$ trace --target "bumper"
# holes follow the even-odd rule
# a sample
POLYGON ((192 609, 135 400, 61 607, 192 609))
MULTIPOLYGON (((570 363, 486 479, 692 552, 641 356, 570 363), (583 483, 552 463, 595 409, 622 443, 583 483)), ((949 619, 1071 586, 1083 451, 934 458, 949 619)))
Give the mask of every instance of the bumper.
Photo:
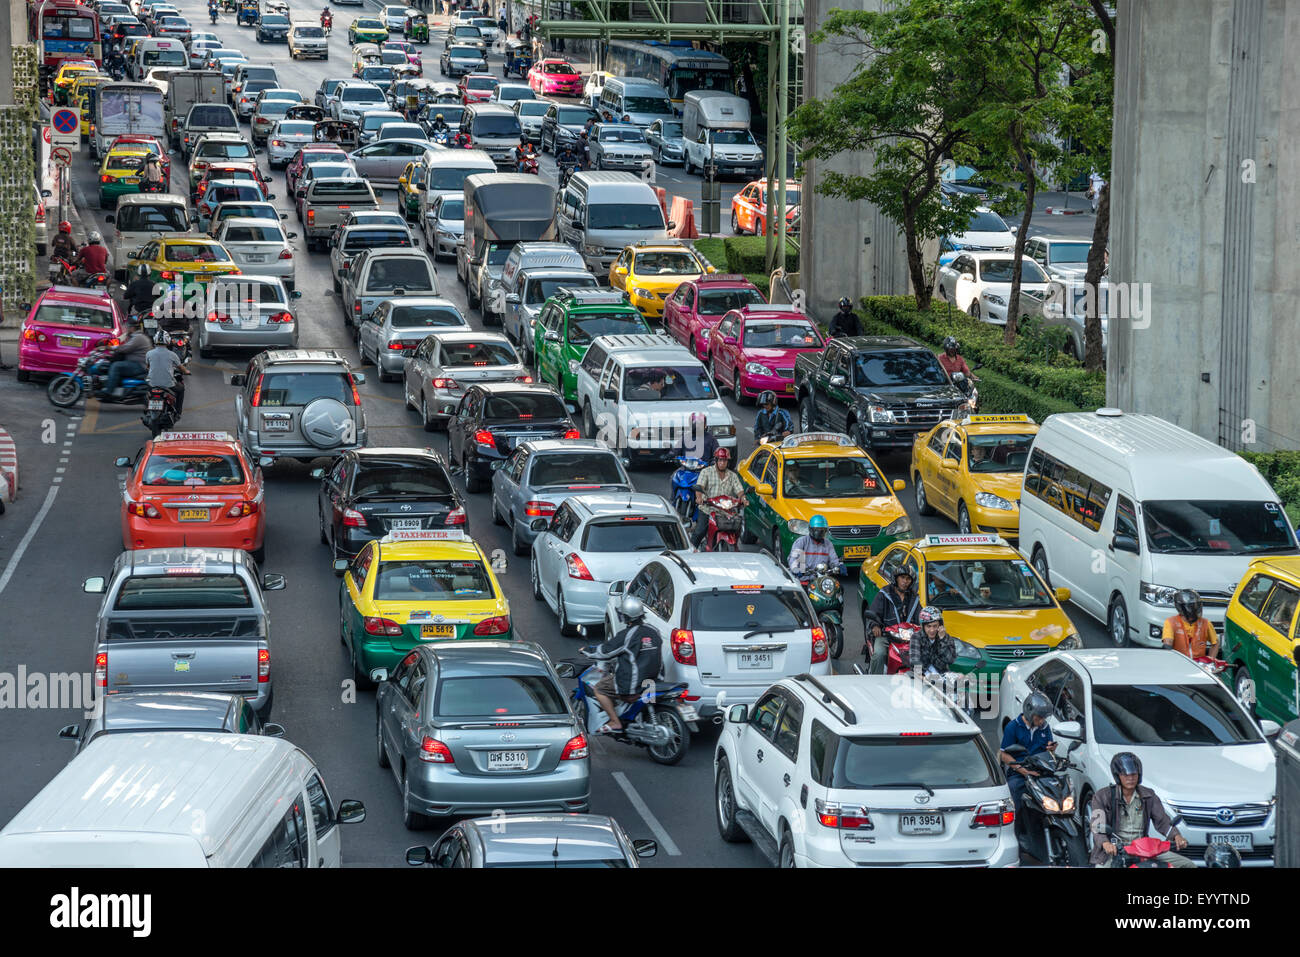
POLYGON ((293 52, 300 57, 311 57, 323 59, 328 58, 328 46, 293 46, 293 52))
POLYGON ((437 255, 455 257, 458 241, 462 238, 461 235, 454 235, 440 234, 435 231, 435 245, 437 255))
POLYGON ((608 587, 613 582, 567 579, 562 586, 565 598, 566 617, 569 621, 577 624, 598 625, 603 623, 608 599, 608 587))
POLYGON ((35 373, 48 373, 52 374, 73 373, 76 363, 76 357, 70 357, 66 360, 60 361, 53 361, 34 346, 27 348, 20 339, 19 358, 18 366, 21 371, 35 373))
POLYGON ((268 147, 268 162, 274 165, 287 165, 292 159, 297 150, 306 144, 299 143, 295 143, 285 147, 279 148, 272 146, 268 147))
POLYGON ((925 431, 927 427, 887 424, 873 424, 860 427, 860 435, 867 440, 870 450, 911 450, 915 436, 925 431))
POLYGON ((413 801, 423 813, 438 816, 452 816, 494 814, 500 810, 508 812, 568 812, 585 810, 589 806, 590 790, 589 760, 562 761, 555 770, 544 774, 488 773, 465 774, 455 765, 435 765, 420 761, 411 766, 410 788, 413 801))
POLYGON ((679 147, 661 146, 659 149, 660 161, 663 163, 684 163, 685 157, 685 153, 684 149, 679 147))
POLYGON ((643 156, 614 158, 604 156, 600 157, 600 168, 604 170, 621 170, 639 174, 647 161, 653 161, 652 155, 647 153, 643 156))
POLYGON ((205 322, 200 334, 200 341, 212 348, 252 348, 260 350, 279 348, 296 348, 298 340, 297 323, 286 323, 274 330, 263 329, 253 330, 244 330, 236 328, 223 328, 222 324, 205 322))
POLYGON ((368 429, 362 428, 358 434, 358 441, 351 443, 342 443, 329 449, 321 449, 306 443, 263 446, 259 431, 251 430, 245 432, 239 437, 246 454, 253 457, 292 458, 312 459, 322 457, 334 457, 344 452, 363 447, 368 444, 368 429))
POLYGON ((458 391, 434 390, 432 396, 428 401, 430 416, 434 421, 445 421, 453 417, 461 399, 464 393, 458 391))
POLYGON ((580 97, 582 93, 582 88, 581 83, 575 84, 565 84, 557 82, 542 81, 540 84, 542 95, 559 95, 576 97, 580 97))
MULTIPOLYGON (((722 160, 718 159, 714 161, 719 174, 742 174, 757 177, 762 175, 763 166, 761 158, 755 161, 722 160)), ((707 156, 704 160, 707 164, 707 156)))
POLYGON ((794 379, 778 376, 770 376, 746 373, 742 366, 741 377, 741 392, 747 396, 755 396, 767 390, 773 391, 779 397, 794 397, 794 379))
POLYGON ((123 196, 135 194, 141 192, 139 184, 130 184, 120 181, 100 185, 99 194, 102 200, 115 200, 123 196))
POLYGON ((240 264, 240 274, 257 277, 263 277, 278 278, 290 283, 294 282, 295 274, 295 263, 293 259, 281 260, 277 258, 266 262, 240 264))
POLYGON ((229 548, 254 552, 263 546, 265 534, 265 519, 263 511, 240 521, 206 528, 201 524, 180 526, 172 524, 164 526, 133 516, 123 516, 122 539, 124 550, 164 547, 188 547, 229 548))
MULTIPOLYGON (((890 545, 906 536, 882 535, 869 538, 858 538, 831 536, 831 542, 845 565, 851 568, 860 566, 872 557, 878 555, 890 545), (853 550, 867 549, 867 553, 857 552, 853 554, 848 554, 853 550)), ((782 528, 779 536, 783 554, 788 556, 797 536, 793 535, 786 526, 782 528)))
MULTIPOLYGON (((736 704, 753 705, 771 686, 773 682, 785 676, 774 671, 764 672, 762 676, 756 674, 754 683, 743 683, 733 678, 722 681, 714 678, 707 682, 700 678, 699 669, 693 666, 683 666, 670 659, 664 667, 666 683, 684 682, 688 684, 691 695, 700 695, 700 700, 695 705, 701 718, 709 718, 720 712, 717 701, 720 694, 725 696, 724 707, 728 709, 736 704)), ((818 663, 794 668, 790 674, 807 673, 816 676, 831 674, 830 659, 818 663)))
POLYGON ((933 838, 908 837, 864 846, 870 848, 868 859, 854 861, 847 856, 841 843, 841 835, 847 832, 821 828, 805 832, 802 852, 796 851, 796 864, 805 867, 926 867, 949 866, 984 867, 1010 867, 1019 865, 1019 849, 1013 825, 998 828, 997 842, 990 842, 989 855, 982 859, 954 850, 946 854, 947 843, 933 838), (915 845, 915 841, 926 841, 924 849, 915 845))
POLYGON ((970 512, 971 529, 972 533, 994 533, 1014 544, 1018 540, 1019 520, 1019 509, 1007 510, 989 509, 978 506, 970 512))
POLYGON ((664 310, 664 300, 658 297, 650 298, 632 295, 630 299, 631 304, 647 318, 662 318, 664 310))
POLYGON ((403 351, 390 351, 385 349, 379 352, 377 366, 381 372, 389 374, 400 374, 404 372, 406 355, 403 351))

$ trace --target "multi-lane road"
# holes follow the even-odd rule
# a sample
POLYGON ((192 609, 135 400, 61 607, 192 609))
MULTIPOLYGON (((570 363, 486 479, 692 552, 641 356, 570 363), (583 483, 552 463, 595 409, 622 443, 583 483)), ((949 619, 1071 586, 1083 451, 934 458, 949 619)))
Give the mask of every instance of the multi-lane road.
MULTIPOLYGON (((97 599, 81 593, 82 578, 107 572, 120 550, 120 474, 112 459, 136 453, 146 435, 135 407, 61 411, 46 402, 43 383, 22 384, 0 377, 0 407, 23 452, 23 494, 0 522, 0 674, 88 671, 97 599)), ((349 669, 336 637, 337 582, 316 536, 315 483, 307 466, 291 461, 269 472, 266 570, 287 576, 287 590, 271 593, 273 666, 277 688, 273 719, 320 764, 334 798, 361 798, 370 811, 364 824, 347 830, 343 854, 348 864, 402 866, 404 848, 435 836, 403 829, 398 789, 374 761, 374 694, 349 694, 349 669)), ((592 810, 616 816, 631 835, 659 838, 662 852, 648 866, 745 866, 763 863, 753 847, 722 843, 713 821, 712 753, 717 731, 707 726, 678 767, 660 768, 640 752, 599 738, 594 742, 592 810)), ((77 711, 14 707, 0 695, 0 737, 8 771, 0 785, 0 825, 9 820, 66 762, 72 750, 55 736, 59 727, 81 719, 77 711)), ((492 524, 483 495, 468 495, 470 532, 486 550, 511 556, 503 580, 517 636, 540 643, 554 658, 572 656, 580 641, 561 637, 549 611, 531 598, 526 559, 513 559, 504 530, 492 524)), ((329 281, 326 256, 307 253, 301 235, 295 242, 302 347, 337 349, 357 359, 329 281)), ((324 77, 349 74, 346 27, 359 8, 337 9, 328 61, 291 62, 283 45, 263 46, 224 13, 213 32, 258 62, 274 62, 284 83, 309 94, 324 77)), ((234 430, 230 373, 240 365, 237 359, 193 362, 183 428, 234 430)), ((370 375, 362 389, 372 441, 378 445, 446 447, 444 436, 424 434, 403 406, 400 388, 370 375)), ((94 170, 84 153, 74 165, 74 190, 85 228, 107 229, 100 212, 91 212, 94 170)), ((661 169, 660 182, 672 194, 698 196, 699 179, 661 169)), ((640 491, 666 491, 670 472, 647 467, 633 472, 640 491)), ((464 293, 451 264, 438 264, 440 290, 464 308, 464 293)), ((859 621, 850 612, 845 655, 838 668, 847 669, 863 647, 859 621)), ((741 427, 741 454, 752 446, 752 411, 728 402, 741 427)), ((1104 630, 1080 612, 1072 615, 1089 645, 1105 644, 1104 630)), ((208 29, 205 5, 189 0, 179 4, 197 29, 208 29)), ((434 76, 443 33, 438 19, 427 59, 434 76)), ((912 518, 921 531, 952 531, 946 520, 912 518)), ((890 477, 907 477, 904 458, 880 461, 890 477)), ((278 171, 275 192, 296 227, 278 171)), ((548 156, 541 175, 554 179, 554 165, 548 156)), ((724 185, 724 204, 741 184, 724 185)), ((183 176, 184 164, 175 157, 176 175, 183 176)), ((911 510, 911 488, 902 498, 911 510)))

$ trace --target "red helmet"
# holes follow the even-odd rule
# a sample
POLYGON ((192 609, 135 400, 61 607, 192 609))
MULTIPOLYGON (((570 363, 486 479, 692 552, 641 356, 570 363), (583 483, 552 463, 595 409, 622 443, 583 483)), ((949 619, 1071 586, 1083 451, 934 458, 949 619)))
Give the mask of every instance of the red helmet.
POLYGON ((70 221, 61 221, 58 226, 58 232, 63 233, 70 234, 72 229, 70 221))
POLYGON ((720 460, 729 461, 731 456, 729 450, 724 447, 719 447, 715 452, 714 456, 715 460, 720 460))

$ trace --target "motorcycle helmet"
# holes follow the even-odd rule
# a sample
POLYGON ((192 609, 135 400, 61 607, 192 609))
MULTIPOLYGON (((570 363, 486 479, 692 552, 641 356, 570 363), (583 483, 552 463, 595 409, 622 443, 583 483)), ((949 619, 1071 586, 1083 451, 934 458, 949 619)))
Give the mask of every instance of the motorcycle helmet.
POLYGON ((847 297, 842 297, 838 304, 840 309, 845 311, 850 310, 852 305, 851 300, 847 297))
POLYGON ((1196 591, 1189 589, 1182 589, 1177 592, 1174 599, 1174 605, 1179 614, 1187 621, 1194 622, 1201 618, 1202 604, 1200 596, 1196 591))
POLYGON ((1142 778, 1142 766, 1138 757, 1130 752, 1120 752, 1113 757, 1110 766, 1111 772, 1116 786, 1120 786, 1120 774, 1136 774, 1140 785, 1142 778))
POLYGON ((1235 847, 1225 844, 1211 844, 1206 849, 1204 857, 1205 867, 1210 868, 1238 868, 1243 867, 1240 854, 1235 847))
POLYGON ((435 119, 435 120, 440 122, 444 121, 444 117, 442 113, 437 113, 435 119))
POLYGON ((914 581, 914 575, 907 567, 900 567, 895 569, 890 577, 891 585, 898 586, 898 578, 905 576, 914 581))
POLYGON ((139 277, 147 279, 150 274, 150 269, 147 264, 141 263, 137 268, 136 272, 139 277))
POLYGON ((930 623, 935 623, 942 624, 943 620, 943 615, 941 610, 934 606, 928 606, 921 609, 918 616, 918 623, 923 626, 930 623))
POLYGON ((722 461, 729 462, 731 456, 729 450, 723 447, 721 447, 716 450, 714 457, 715 461, 722 461))
POLYGON ((1036 715, 1045 719, 1052 713, 1052 706, 1047 696, 1040 692, 1032 692, 1026 697, 1022 709, 1022 716, 1032 725, 1032 720, 1036 715))
POLYGON ((68 221, 61 221, 58 226, 58 232, 61 234, 66 234, 70 235, 72 230, 71 223, 68 221))
POLYGON ((629 595, 625 595, 620 604, 620 612, 623 618, 630 622, 637 622, 644 618, 645 613, 643 603, 636 597, 629 595))
POLYGON ((808 524, 809 534, 813 541, 819 543, 824 541, 829 526, 826 518, 822 515, 816 513, 810 520, 808 524))
POLYGON ((777 398, 774 392, 770 390, 766 390, 759 395, 759 405, 764 407, 770 404, 776 404, 777 398))
POLYGON ((97 231, 92 231, 87 238, 87 242, 93 245, 102 243, 102 235, 97 231))
POLYGON ((942 345, 945 352, 947 353, 954 354, 959 351, 959 342, 954 336, 947 336, 943 341, 942 345))

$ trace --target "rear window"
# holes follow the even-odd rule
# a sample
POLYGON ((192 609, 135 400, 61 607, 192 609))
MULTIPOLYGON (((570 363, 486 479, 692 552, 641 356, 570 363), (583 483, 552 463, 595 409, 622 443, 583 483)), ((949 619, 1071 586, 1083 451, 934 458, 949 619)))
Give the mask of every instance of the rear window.
POLYGON ((224 249, 216 244, 169 243, 165 246, 163 257, 166 261, 180 263, 202 263, 231 262, 230 258, 224 249))
POLYGON ((699 303, 697 310, 701 315, 718 316, 723 315, 728 311, 750 305, 758 305, 766 303, 757 289, 727 289, 725 290, 701 291, 699 295, 699 303))
POLYGON ((145 464, 142 476, 143 484, 151 486, 213 486, 242 485, 245 481, 244 469, 236 456, 231 454, 198 454, 174 455, 152 454, 145 464))
POLYGON ((464 184, 464 180, 469 174, 487 172, 489 171, 479 167, 469 168, 459 168, 436 166, 430 168, 427 174, 426 179, 428 189, 436 191, 455 190, 461 190, 464 184))
POLYGON ((252 201, 261 199, 260 187, 253 183, 245 185, 223 185, 213 188, 210 193, 210 198, 216 203, 235 201, 252 201))
POLYGON ((372 462, 366 460, 355 477, 352 491, 355 496, 372 498, 389 496, 400 497, 411 495, 443 498, 453 496, 446 471, 422 462, 403 462, 399 460, 372 462))
POLYGON ((484 418, 488 420, 503 421, 518 419, 564 419, 567 414, 563 404, 558 396, 542 393, 518 393, 510 395, 491 395, 485 405, 484 418))
POLYGON ((323 28, 316 26, 302 26, 294 28, 294 36, 300 38, 320 38, 325 36, 323 28))
POLYGON ((266 374, 263 379, 260 400, 261 407, 303 406, 317 398, 331 398, 349 406, 354 404, 351 384, 346 374, 334 372, 277 372, 266 374))
POLYGON ((46 302, 39 307, 32 322, 38 324, 56 324, 106 329, 113 329, 113 315, 109 310, 67 303, 52 303, 46 302))
POLYGON ((373 87, 345 87, 340 98, 343 102, 358 103, 376 102, 381 103, 386 102, 382 91, 373 87))
POLYGON ((423 291, 432 292, 434 288, 432 273, 426 260, 412 258, 388 258, 372 261, 364 286, 366 293, 371 295, 395 290, 401 288, 408 292, 423 291))
POLYGON ((261 226, 241 226, 228 227, 223 241, 236 242, 284 242, 284 236, 278 227, 273 225, 261 226))
POLYGON ((190 228, 184 206, 161 204, 156 205, 121 203, 118 209, 116 227, 121 232, 182 232, 190 228))
POLYGON ((683 628, 700 631, 741 631, 772 630, 776 635, 811 628, 812 624, 801 593, 788 589, 753 589, 737 590, 695 592, 687 597, 683 628))
POLYGON ((188 67, 188 58, 186 52, 180 48, 172 50, 147 50, 143 53, 141 62, 143 67, 167 66, 188 67))
POLYGON ((312 135, 314 131, 315 122, 307 121, 290 120, 281 122, 278 128, 278 134, 288 136, 297 136, 312 135))
POLYGON ((479 560, 417 560, 413 561, 385 561, 380 565, 374 588, 374 600, 426 602, 456 600, 475 601, 495 598, 485 566, 479 560))
POLYGON ((650 521, 640 516, 629 516, 618 521, 594 523, 587 527, 581 548, 589 552, 613 552, 678 550, 686 548, 687 544, 680 528, 676 523, 662 520, 650 521))
POLYGON ((167 574, 129 577, 123 581, 114 605, 115 610, 133 610, 195 608, 253 608, 253 603, 243 580, 236 575, 167 574))
POLYGON ((366 230, 349 230, 343 246, 343 253, 354 253, 371 248, 394 247, 412 247, 412 241, 409 233, 403 229, 366 229, 366 230))
POLYGON ((195 153, 196 158, 208 159, 212 158, 231 159, 251 159, 255 157, 252 147, 246 142, 217 142, 204 142, 195 153))
POLYGON ((213 285, 213 305, 217 308, 235 306, 242 303, 282 304, 286 301, 280 285, 270 282, 250 282, 241 278, 235 278, 228 281, 218 282, 213 285))
POLYGON ((973 734, 968 736, 896 736, 841 739, 836 750, 830 787, 845 789, 885 789, 916 790, 922 787, 935 789, 989 787, 999 782, 989 754, 973 734))
POLYGON ((544 675, 497 675, 445 679, 440 683, 433 714, 443 717, 526 715, 562 715, 567 713, 567 708, 551 679, 544 675))
POLYGON ((517 364, 520 360, 509 344, 497 342, 477 343, 444 343, 441 350, 441 365, 446 366, 487 367, 517 364))
POLYGON ((283 116, 289 108, 300 104, 285 100, 264 100, 257 108, 258 114, 263 117, 283 116))
POLYGON ((340 202, 373 202, 373 197, 367 185, 362 181, 347 181, 345 182, 315 182, 312 186, 312 197, 317 198, 326 198, 340 202))
POLYGON ((229 107, 220 105, 197 105, 192 108, 187 120, 187 126, 223 127, 235 130, 239 129, 235 115, 229 107))
POLYGON ((397 306, 390 314, 390 325, 395 328, 444 327, 462 327, 466 325, 464 318, 453 306, 397 306))
POLYGON ((607 452, 557 452, 534 456, 528 483, 535 487, 567 487, 589 485, 625 484, 626 480, 619 469, 614 454, 607 452))

